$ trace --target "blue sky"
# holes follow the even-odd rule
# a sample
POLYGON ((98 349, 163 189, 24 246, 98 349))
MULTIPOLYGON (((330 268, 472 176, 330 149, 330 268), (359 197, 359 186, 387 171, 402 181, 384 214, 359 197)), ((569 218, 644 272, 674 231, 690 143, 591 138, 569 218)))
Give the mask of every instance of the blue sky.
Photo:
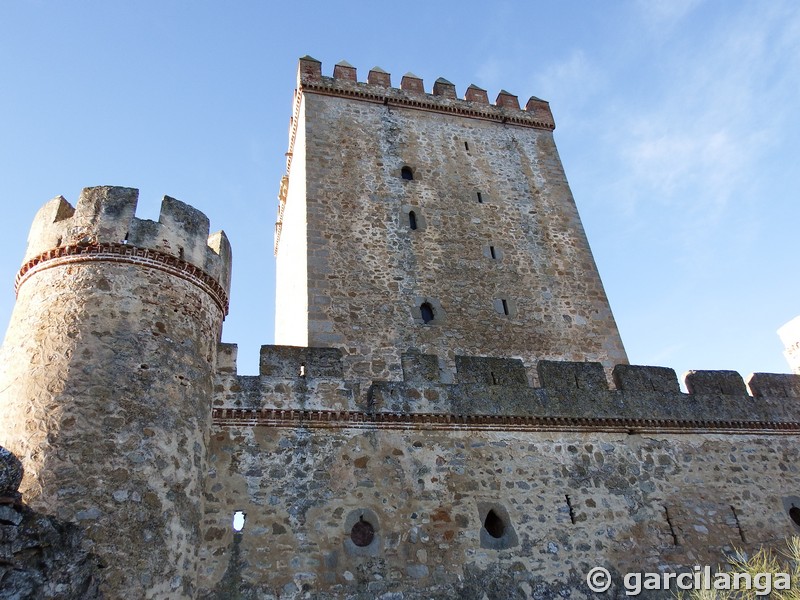
POLYGON ((23 254, 29 223, 41 204, 59 194, 74 202, 83 186, 120 185, 140 188, 139 217, 157 219, 160 199, 166 193, 200 209, 230 237, 234 252, 232 303, 222 339, 240 344, 240 372, 256 373, 259 345, 273 342, 274 279, 273 230, 298 58, 307 53, 322 61, 325 75, 343 58, 358 68, 360 81, 376 65, 392 73, 395 86, 408 70, 423 78, 428 91, 440 75, 455 83, 460 96, 471 82, 488 90, 492 100, 502 87, 524 101, 533 94, 549 101, 557 122, 556 141, 631 362, 672 367, 680 374, 690 369, 788 372, 776 328, 800 313, 800 280, 797 275, 800 167, 800 6, 794 0, 754 2, 722 0, 495 2, 309 2, 105 1, 65 2, 0 0, 0 190, 5 232, 0 242, 0 327, 5 328, 14 302, 13 280, 23 254))

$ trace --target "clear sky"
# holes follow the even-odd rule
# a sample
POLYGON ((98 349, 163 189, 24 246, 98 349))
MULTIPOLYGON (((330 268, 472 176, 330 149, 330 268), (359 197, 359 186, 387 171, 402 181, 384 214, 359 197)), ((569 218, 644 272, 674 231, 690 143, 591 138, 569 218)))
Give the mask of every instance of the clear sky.
POLYGON ((408 70, 423 78, 428 91, 440 75, 455 83, 460 97, 471 82, 488 90, 492 101, 502 87, 525 101, 531 94, 550 101, 556 121, 555 139, 631 362, 672 367, 680 374, 690 369, 788 372, 775 329, 800 313, 800 280, 797 275, 800 172, 800 7, 796 0, 752 2, 732 0, 524 1, 332 2, 90 1, 0 0, 0 194, 4 231, 0 241, 0 328, 5 329, 14 302, 13 279, 23 255, 29 223, 42 203, 59 194, 74 203, 83 186, 120 185, 140 188, 138 217, 155 219, 164 193, 197 207, 230 236, 234 254, 232 303, 222 339, 240 344, 240 372, 256 374, 259 345, 273 342, 274 279, 273 230, 298 58, 308 54, 322 61, 326 76, 341 59, 357 67, 360 81, 374 65, 392 73, 394 86, 408 70))

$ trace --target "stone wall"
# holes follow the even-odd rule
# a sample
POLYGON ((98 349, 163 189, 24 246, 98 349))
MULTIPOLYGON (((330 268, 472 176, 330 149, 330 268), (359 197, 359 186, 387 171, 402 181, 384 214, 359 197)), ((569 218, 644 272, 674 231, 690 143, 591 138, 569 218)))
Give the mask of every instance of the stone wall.
POLYGON ((620 365, 609 386, 602 364, 541 361, 535 370, 540 387, 530 386, 531 375, 520 360, 457 356, 456 383, 441 383, 436 356, 410 352, 402 357, 404 381, 363 383, 344 379, 338 351, 324 348, 263 347, 260 376, 236 375, 236 346, 222 345, 219 351, 201 569, 201 597, 217 598, 234 590, 243 598, 378 598, 593 598, 584 581, 592 566, 608 567, 616 583, 609 596, 623 595, 622 578, 627 572, 691 570, 696 565, 717 566, 737 550, 752 551, 761 546, 781 547, 784 539, 800 531, 788 511, 800 502, 797 437, 800 427, 800 377, 757 373, 745 383, 735 371, 695 371, 686 376, 687 393, 681 392, 673 369, 620 365), (350 534, 362 519, 374 528, 372 543, 356 546, 350 534), (230 526, 235 510, 247 513, 244 529, 237 534, 230 526))
POLYGON ((303 60, 292 133, 287 201, 281 219, 277 252, 279 268, 296 246, 302 246, 307 267, 279 277, 276 343, 293 345, 291 327, 307 332, 308 345, 342 348, 345 372, 350 379, 401 379, 400 354, 411 347, 440 357, 443 373, 453 373, 455 355, 519 356, 528 367, 540 359, 598 361, 608 368, 627 360, 552 137, 553 125, 534 110, 521 111, 515 97, 502 93, 496 106, 456 99, 441 91, 453 85, 439 82, 440 95, 424 94, 421 80, 406 76, 401 90, 355 81, 355 68, 339 64, 336 79, 303 69, 314 64, 303 60), (308 319, 293 319, 282 293, 306 288, 308 319), (434 319, 425 319, 420 309, 427 303, 434 319), (302 200, 292 191, 298 186, 306 191, 302 200))
POLYGON ((217 411, 245 409, 236 414, 257 414, 260 410, 362 412, 376 415, 439 415, 454 419, 460 417, 513 417, 519 419, 570 419, 572 424, 584 423, 586 427, 613 426, 625 428, 698 426, 721 428, 754 428, 792 426, 800 421, 800 407, 790 399, 800 397, 800 378, 789 374, 752 373, 746 384, 735 371, 690 371, 683 379, 689 393, 683 393, 673 368, 618 364, 612 371, 612 383, 608 381, 602 364, 588 362, 540 361, 530 369, 519 359, 455 356, 456 371, 443 382, 438 356, 416 352, 402 353, 400 361, 403 367, 402 380, 365 382, 346 378, 343 353, 339 349, 278 346, 261 346, 260 375, 249 376, 237 374, 237 346, 220 343, 215 377, 213 405, 217 411))
POLYGON ((0 461, 0 597, 269 599, 273 598, 592 598, 584 579, 593 566, 607 567, 615 579, 610 597, 620 597, 625 572, 685 570, 722 562, 735 551, 777 546, 800 529, 800 485, 797 438, 800 433, 800 376, 724 372, 691 371, 683 394, 671 368, 629 366, 553 142, 554 123, 547 103, 532 97, 521 111, 517 97, 502 90, 492 105, 485 90, 470 85, 461 101, 452 83, 440 78, 427 95, 422 80, 409 73, 392 89, 390 75, 377 68, 360 84, 354 67, 340 62, 329 79, 314 59, 301 59, 277 229, 279 339, 292 345, 262 347, 259 375, 238 375, 235 345, 218 344, 229 289, 231 254, 224 233, 208 236, 208 219, 193 208, 167 196, 158 222, 135 218, 136 189, 86 188, 74 207, 59 196, 45 205, 35 219, 17 285, 18 299, 0 355, 0 441, 20 456, 26 475, 0 461), (236 512, 246 516, 242 530, 231 527, 236 512))
POLYGON ((99 588, 102 570, 106 565, 100 562, 97 557, 87 550, 85 532, 78 524, 62 521, 52 516, 38 513, 22 502, 18 489, 22 479, 23 471, 20 461, 5 448, 0 447, 0 598, 18 600, 43 600, 72 599, 93 600, 102 598, 99 588))
POLYGON ((243 597, 294 598, 307 591, 317 598, 562 598, 590 598, 584 578, 593 566, 603 566, 613 572, 618 590, 625 572, 675 570, 722 563, 736 549, 751 551, 762 544, 780 547, 784 538, 799 531, 786 512, 798 498, 797 437, 732 434, 635 434, 591 432, 551 432, 334 429, 230 426, 216 428, 212 437, 204 550, 201 554, 201 587, 211 592, 234 576, 243 597), (351 542, 352 525, 362 516, 375 528, 374 542, 365 548, 351 542), (490 536, 485 525, 489 509, 503 522, 499 537, 490 536), (243 531, 236 536, 229 525, 236 509, 248 514, 243 531))

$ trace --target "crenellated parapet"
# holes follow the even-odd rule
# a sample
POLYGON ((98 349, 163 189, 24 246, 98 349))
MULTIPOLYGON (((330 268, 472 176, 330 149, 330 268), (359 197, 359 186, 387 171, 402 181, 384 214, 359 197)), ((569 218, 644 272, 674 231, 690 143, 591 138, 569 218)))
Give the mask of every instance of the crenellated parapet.
POLYGON ((514 429, 559 430, 729 432, 800 432, 800 375, 755 373, 746 382, 734 371, 691 371, 684 376, 688 393, 682 392, 675 370, 663 367, 619 365, 613 370, 611 386, 600 362, 539 361, 531 374, 519 359, 457 356, 455 384, 441 384, 437 357, 412 351, 402 355, 403 381, 374 381, 369 387, 342 379, 341 352, 337 349, 264 346, 261 352, 261 368, 259 376, 236 375, 235 345, 220 345, 214 415, 217 425, 238 424, 289 426, 352 427, 510 428, 514 429))
POLYGON ((486 91, 472 84, 468 87, 463 98, 459 98, 454 84, 443 78, 436 79, 430 93, 426 93, 423 79, 410 72, 402 76, 399 89, 391 86, 391 74, 378 67, 369 71, 366 82, 359 82, 356 68, 344 61, 335 64, 331 78, 322 74, 322 63, 308 55, 299 60, 298 77, 298 90, 324 94, 339 95, 387 105, 405 106, 410 108, 457 114, 463 116, 490 120, 522 126, 551 130, 556 127, 548 102, 532 96, 522 110, 517 96, 501 89, 492 105, 486 91))
POLYGON ((158 221, 135 218, 138 190, 121 187, 85 188, 74 206, 59 196, 46 204, 35 217, 24 262, 17 278, 17 300, 0 353, 0 442, 21 459, 25 472, 20 490, 26 503, 36 510, 85 526, 87 542, 107 568, 97 577, 103 598, 195 598, 197 574, 211 400, 217 347, 228 302, 232 253, 224 232, 209 236, 209 220, 198 210, 165 196, 158 221))
POLYGON ((135 218, 139 190, 125 187, 100 186, 83 189, 74 207, 61 196, 52 199, 38 211, 31 228, 24 260, 16 281, 17 290, 30 277, 40 270, 68 263, 103 260, 115 262, 128 262, 162 270, 191 281, 209 293, 226 315, 228 308, 231 267, 231 247, 223 230, 209 236, 209 220, 202 212, 174 198, 164 196, 158 221, 135 218))

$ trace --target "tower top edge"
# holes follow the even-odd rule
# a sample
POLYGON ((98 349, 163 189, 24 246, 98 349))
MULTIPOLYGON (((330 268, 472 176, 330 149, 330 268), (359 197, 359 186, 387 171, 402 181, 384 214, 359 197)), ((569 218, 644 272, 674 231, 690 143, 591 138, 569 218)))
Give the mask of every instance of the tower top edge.
POLYGON ((371 69, 366 82, 358 80, 357 69, 345 61, 341 61, 335 65, 331 76, 322 75, 322 62, 309 56, 299 58, 297 85, 301 91, 341 96, 367 101, 409 105, 413 107, 487 118, 532 127, 551 130, 555 129, 555 122, 548 102, 533 95, 522 108, 515 95, 501 89, 494 103, 490 103, 487 91, 473 84, 467 87, 463 97, 458 97, 455 85, 443 77, 438 78, 429 93, 425 91, 424 80, 410 72, 403 75, 400 87, 393 87, 390 73, 378 68, 371 69))
POLYGON ((223 230, 209 235, 210 223, 206 215, 192 206, 169 196, 163 196, 158 221, 137 218, 135 214, 139 193, 139 189, 116 186, 84 187, 74 206, 62 196, 57 196, 43 205, 34 218, 22 267, 59 248, 76 247, 89 248, 102 245, 120 245, 154 251, 161 255, 172 257, 197 268, 219 284, 227 294, 229 290, 232 256, 230 244, 223 230))

